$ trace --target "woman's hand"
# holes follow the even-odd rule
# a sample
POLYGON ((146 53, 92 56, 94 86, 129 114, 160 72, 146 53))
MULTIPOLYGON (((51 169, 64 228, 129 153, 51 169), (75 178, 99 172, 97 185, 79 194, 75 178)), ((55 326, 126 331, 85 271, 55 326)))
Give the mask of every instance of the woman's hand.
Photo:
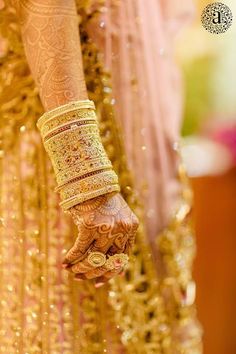
POLYGON ((108 270, 105 264, 101 266, 97 267, 92 266, 88 261, 88 256, 90 252, 100 252, 104 254, 108 257, 120 253, 128 254, 134 242, 136 232, 139 224, 137 218, 124 200, 120 193, 115 194, 109 194, 92 199, 76 206, 69 210, 78 229, 78 236, 73 246, 68 252, 63 263, 68 270, 76 274, 74 278, 81 279, 91 279, 96 278, 96 283, 103 283, 122 271, 122 267, 118 267, 112 270, 108 270))

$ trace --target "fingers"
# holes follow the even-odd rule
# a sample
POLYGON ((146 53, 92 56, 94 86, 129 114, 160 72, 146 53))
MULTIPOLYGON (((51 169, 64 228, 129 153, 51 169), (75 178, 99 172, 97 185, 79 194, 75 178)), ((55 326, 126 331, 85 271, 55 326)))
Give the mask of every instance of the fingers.
POLYGON ((115 276, 122 273, 123 272, 123 268, 118 268, 120 269, 113 269, 115 270, 108 271, 101 276, 96 278, 96 284, 103 283, 107 282, 108 281, 115 276))
POLYGON ((106 231, 110 228, 105 229, 105 233, 103 227, 102 231, 96 226, 87 228, 87 232, 81 232, 73 246, 66 256, 64 263, 66 263, 66 269, 74 273, 76 279, 96 279, 97 283, 102 282, 100 283, 106 282, 114 276, 118 274, 122 271, 121 268, 109 270, 105 265, 98 267, 95 266, 88 261, 88 256, 89 252, 100 252, 104 255, 112 256, 113 255, 122 253, 129 254, 130 250, 134 244, 135 236, 138 225, 137 221, 134 219, 130 225, 128 222, 118 222, 116 225, 115 233, 109 233, 106 231))
MULTIPOLYGON (((108 281, 109 280, 113 277, 119 274, 124 274, 124 272, 123 268, 119 268, 121 269, 111 270, 113 271, 107 271, 107 268, 104 274, 99 276, 99 272, 100 274, 105 271, 102 269, 96 269, 96 272, 95 272, 97 276, 95 278, 95 287, 96 285, 97 284, 102 283, 101 285, 108 281)), ((94 276, 91 278, 90 276, 89 278, 87 274, 76 274, 74 279, 77 280, 86 280, 94 278, 94 276)))
MULTIPOLYGON (((117 237, 115 240, 110 240, 105 238, 106 242, 105 243, 102 237, 99 238, 101 239, 97 239, 91 247, 90 246, 89 252, 94 252, 98 251, 104 254, 114 255, 112 254, 122 253, 126 245, 126 243, 127 237, 123 237, 123 242, 121 245, 121 239, 120 241, 117 237)), ((88 261, 87 258, 84 259, 71 266, 70 269, 73 273, 86 273, 86 277, 89 279, 100 276, 104 273, 107 272, 107 269, 103 267, 94 268, 88 261)), ((88 251, 87 254, 88 256, 88 251)))
POLYGON ((128 255, 130 255, 131 251, 133 247, 133 243, 131 243, 128 241, 125 246, 125 248, 123 252, 127 254, 128 255))
POLYGON ((128 239, 124 249, 124 253, 128 254, 128 256, 131 252, 132 247, 133 248, 135 241, 136 232, 135 232, 131 234, 128 239))
POLYGON ((111 256, 115 254, 122 253, 124 252, 125 247, 124 245, 124 249, 121 249, 117 247, 117 246, 113 244, 109 249, 107 252, 108 255, 111 256))
POLYGON ((95 236, 93 232, 83 233, 78 232, 80 233, 79 234, 73 246, 68 252, 65 257, 63 264, 69 264, 80 261, 86 257, 86 252, 89 248, 94 240, 95 236))
POLYGON ((100 252, 104 254, 106 254, 112 243, 112 240, 107 240, 106 238, 104 243, 104 240, 96 240, 94 243, 86 252, 80 259, 78 257, 73 263, 75 264, 68 264, 67 270, 71 271, 75 273, 84 273, 92 271, 97 268, 95 268, 89 263, 87 259, 89 252, 100 252))
POLYGON ((70 270, 74 273, 85 273, 91 270, 92 266, 91 265, 86 258, 85 260, 84 260, 80 262, 78 262, 70 267, 70 270))
MULTIPOLYGON (((103 282, 107 281, 120 272, 121 268, 116 269, 112 270, 108 270, 104 265, 100 267, 95 267, 89 263, 88 258, 87 260, 88 250, 86 253, 86 258, 76 263, 77 264, 68 265, 67 270, 68 270, 78 275, 76 278, 79 279, 88 279, 99 278, 103 282), (78 276, 83 274, 83 278, 78 276)), ((122 239, 118 237, 114 240, 108 240, 109 242, 102 240, 96 240, 92 246, 90 247, 89 252, 93 252, 98 251, 104 254, 112 255, 121 253, 125 253, 125 250, 129 248, 127 245, 129 243, 127 240, 128 236, 124 237, 124 235, 122 239), (104 247, 101 250, 100 246, 104 247)))
POLYGON ((105 236, 98 235, 97 232, 90 232, 85 236, 81 236, 82 232, 77 238, 74 245, 69 251, 67 254, 63 263, 68 265, 67 270, 72 265, 82 261, 87 257, 88 253, 88 251, 92 252, 96 252, 97 251, 106 254, 108 250, 111 246, 113 242, 114 239, 110 239, 105 236))
POLYGON ((83 274, 76 274, 74 278, 74 279, 78 281, 81 280, 86 280, 87 279, 85 275, 83 274))
POLYGON ((75 278, 84 279, 91 279, 100 277, 107 272, 107 268, 104 266, 98 267, 96 268, 92 267, 87 261, 87 269, 79 263, 73 266, 72 269, 73 272, 76 273, 75 278))
POLYGON ((100 277, 107 272, 107 270, 105 266, 100 266, 102 267, 94 268, 90 271, 88 271, 85 275, 87 279, 91 279, 100 277))
MULTIPOLYGON (((111 247, 114 241, 114 239, 110 238, 110 239, 105 236, 106 235, 102 236, 101 235, 98 237, 94 236, 93 238, 94 240, 93 244, 90 244, 90 247, 86 250, 87 251, 83 254, 77 250, 77 252, 73 253, 73 257, 74 261, 69 263, 68 264, 67 270, 71 270, 74 272, 79 273, 79 272, 83 273, 85 272, 93 269, 93 266, 88 263, 86 259, 88 255, 89 252, 100 252, 106 255, 108 251, 111 247), (74 266, 72 265, 77 265, 78 263, 78 266, 74 266), (76 259, 75 255, 77 255, 76 259)), ((116 248, 113 252, 118 253, 116 248)), ((75 246, 80 247, 80 244, 75 246)))
POLYGON ((116 236, 116 237, 113 243, 107 252, 108 255, 113 255, 117 253, 121 253, 125 251, 124 250, 126 246, 128 238, 128 235, 122 235, 123 234, 116 236))
MULTIPOLYGON (((108 271, 107 267, 104 265, 99 267, 95 267, 89 263, 88 259, 86 257, 86 259, 82 261, 75 264, 76 265, 71 266, 71 270, 73 273, 86 275, 85 276, 87 280, 88 279, 98 278, 104 275, 106 281, 121 271, 121 266, 117 269, 111 270, 108 271)), ((122 253, 120 249, 118 253, 122 253)))
POLYGON ((98 276, 102 274, 108 270, 103 266, 97 267, 92 266, 88 261, 86 258, 84 261, 76 263, 76 264, 71 267, 71 271, 74 273, 81 273, 83 274, 87 273, 94 272, 94 274, 98 273, 98 276))
POLYGON ((97 237, 93 244, 89 250, 89 251, 94 252, 100 252, 106 254, 109 249, 113 243, 114 239, 112 238, 110 238, 110 239, 105 236, 101 236, 97 237))
MULTIPOLYGON (((122 267, 121 269, 117 269, 112 271, 108 271, 101 276, 95 278, 95 287, 98 288, 102 286, 107 282, 113 277, 117 275, 124 275, 124 270, 122 267)), ((85 274, 76 274, 74 279, 77 281, 79 281, 88 280, 88 279, 85 274)))

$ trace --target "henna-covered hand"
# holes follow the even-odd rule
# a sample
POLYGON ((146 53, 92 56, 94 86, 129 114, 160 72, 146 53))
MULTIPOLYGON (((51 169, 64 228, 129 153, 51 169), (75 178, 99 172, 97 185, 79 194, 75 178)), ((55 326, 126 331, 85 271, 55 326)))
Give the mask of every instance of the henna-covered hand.
POLYGON ((95 268, 87 260, 88 253, 98 251, 107 255, 107 256, 119 253, 124 253, 129 254, 131 248, 134 242, 135 236, 138 226, 138 220, 127 204, 119 193, 115 194, 109 194, 95 198, 75 206, 69 210, 78 229, 78 236, 73 246, 68 252, 63 263, 66 265, 66 269, 76 274, 75 277, 78 279, 91 279, 96 278, 96 282, 105 282, 121 271, 121 268, 108 271, 105 265, 95 268))

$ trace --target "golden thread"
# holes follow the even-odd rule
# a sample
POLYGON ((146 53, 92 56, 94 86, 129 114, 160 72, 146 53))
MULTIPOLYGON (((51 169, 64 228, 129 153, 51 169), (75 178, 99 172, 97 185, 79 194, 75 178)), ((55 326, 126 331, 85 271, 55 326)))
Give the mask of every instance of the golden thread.
POLYGON ((42 145, 39 147, 38 156, 40 168, 39 170, 40 192, 40 199, 42 203, 40 230, 41 236, 41 252, 43 256, 42 267, 42 291, 41 314, 42 338, 43 338, 42 343, 42 351, 46 354, 50 354, 49 335, 49 325, 48 318, 49 314, 48 291, 48 240, 47 217, 46 211, 47 209, 47 185, 45 163, 45 159, 42 145))
MULTIPOLYGON (((20 297, 21 299, 19 309, 21 316, 20 328, 22 329, 24 326, 24 313, 23 308, 24 310, 25 296, 25 270, 26 264, 25 255, 26 241, 25 234, 21 232, 22 241, 20 245, 21 264, 20 271, 21 269, 21 274, 20 281, 21 279, 20 293, 20 297)), ((20 231, 25 229, 24 220, 24 208, 23 204, 24 200, 23 200, 21 191, 22 191, 23 186, 21 172, 21 168, 20 164, 21 158, 20 153, 21 149, 20 148, 20 143, 18 139, 17 142, 17 166, 19 185, 19 192, 18 190, 19 196, 19 227, 20 231)), ((20 333, 19 344, 19 348, 20 352, 23 352, 24 348, 24 338, 23 340, 24 333, 22 330, 20 333)))

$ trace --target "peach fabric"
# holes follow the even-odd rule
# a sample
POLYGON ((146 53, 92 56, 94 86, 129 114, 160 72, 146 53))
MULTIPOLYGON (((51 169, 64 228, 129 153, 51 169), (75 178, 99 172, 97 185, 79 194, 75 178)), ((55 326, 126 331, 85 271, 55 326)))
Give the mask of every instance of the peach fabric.
POLYGON ((193 15, 194 9, 191 1, 185 0, 177 5, 174 0, 124 0, 118 1, 106 0, 104 10, 101 17, 90 28, 91 35, 104 54, 104 61, 112 76, 114 106, 118 120, 122 128, 129 165, 135 176, 136 186, 145 205, 148 235, 152 243, 161 228, 167 224, 169 216, 175 209, 179 187, 176 179, 177 175, 176 165, 177 157, 173 147, 174 143, 179 139, 182 111, 182 90, 181 75, 173 60, 173 53, 174 37, 193 15))

